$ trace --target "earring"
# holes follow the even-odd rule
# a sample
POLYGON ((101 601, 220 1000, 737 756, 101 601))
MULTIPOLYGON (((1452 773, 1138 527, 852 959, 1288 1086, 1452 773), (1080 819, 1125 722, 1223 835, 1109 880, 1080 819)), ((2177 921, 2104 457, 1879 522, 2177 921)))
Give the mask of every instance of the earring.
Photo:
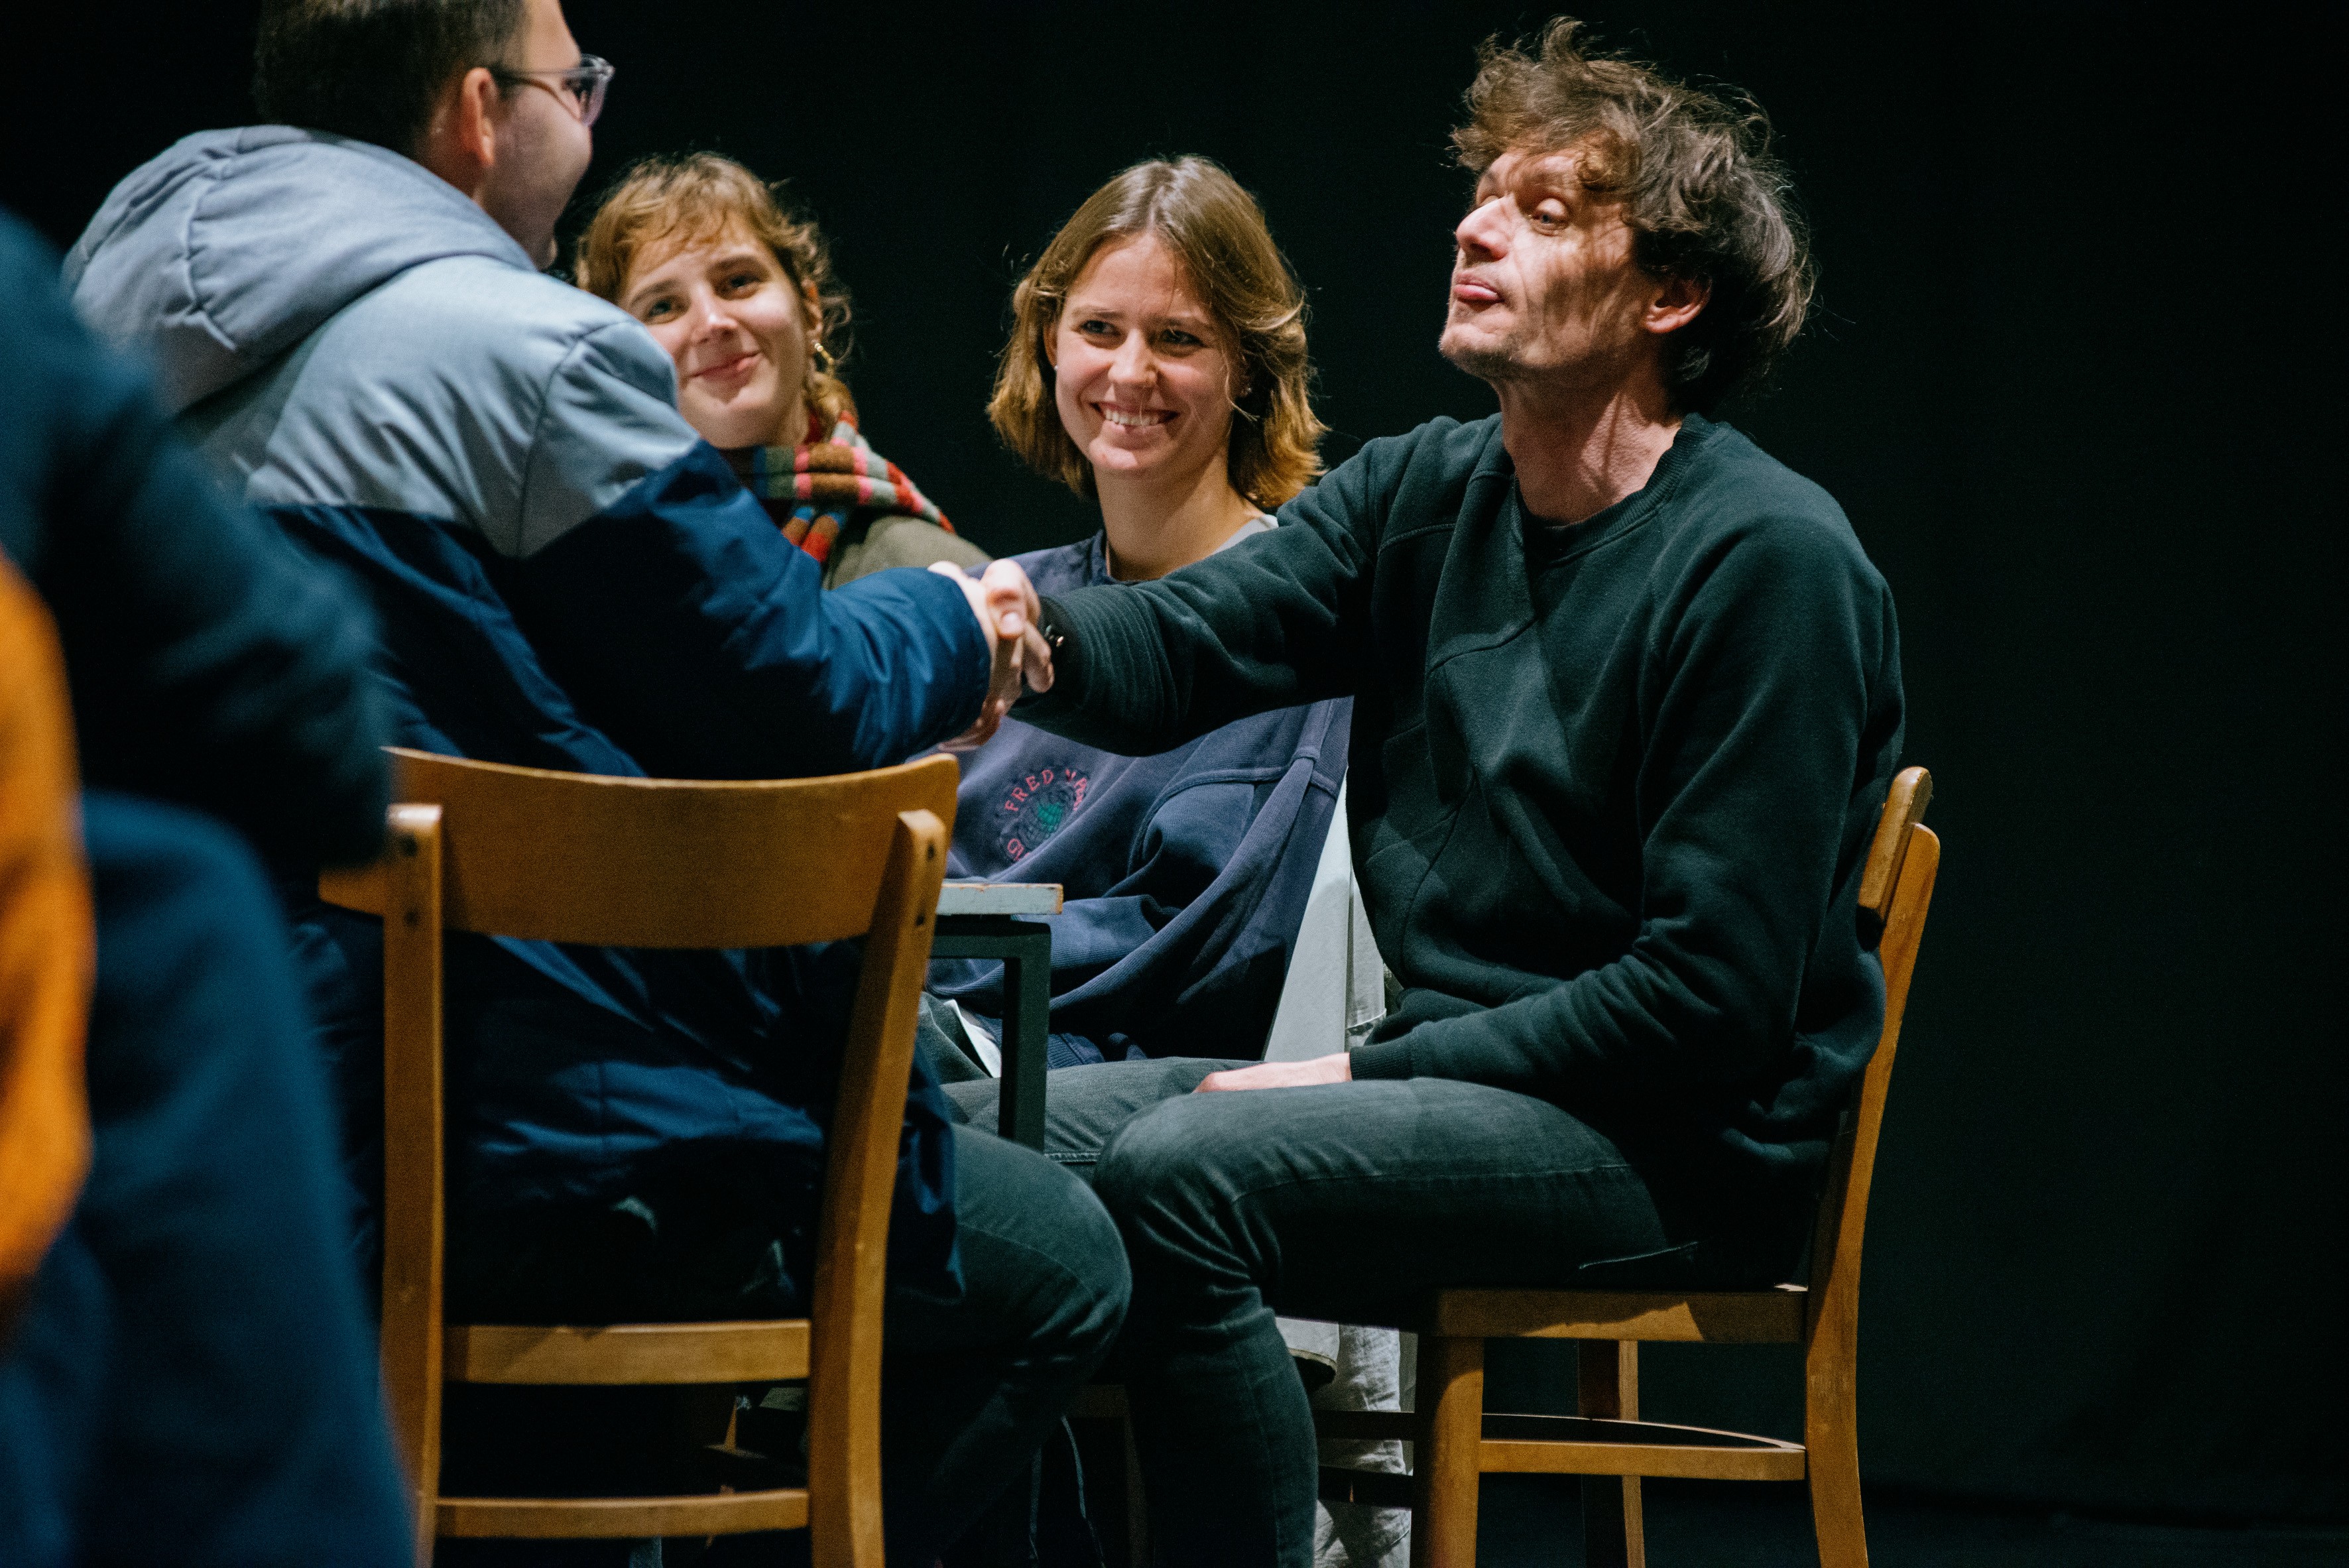
POLYGON ((835 357, 823 344, 820 339, 811 343, 809 353, 816 374, 829 377, 834 374, 837 363, 835 357))

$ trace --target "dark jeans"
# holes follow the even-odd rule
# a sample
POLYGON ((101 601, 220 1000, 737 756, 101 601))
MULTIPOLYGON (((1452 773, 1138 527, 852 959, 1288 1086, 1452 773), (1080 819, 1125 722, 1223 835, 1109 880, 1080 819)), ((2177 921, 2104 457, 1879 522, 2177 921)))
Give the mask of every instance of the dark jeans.
MULTIPOLYGON (((1402 1326, 1430 1289, 1444 1285, 1543 1286, 1586 1283, 1588 1267, 1666 1253, 1672 1245, 1646 1184, 1610 1141, 1550 1103, 1450 1079, 1414 1079, 1192 1095, 1207 1072, 1247 1063, 1175 1058, 1076 1068, 1052 1074, 1047 1105, 1048 1153, 1081 1173, 1088 1170, 1123 1236, 1133 1274, 1133 1305, 1120 1350, 1161 1564, 1308 1566, 1312 1561, 1317 1454, 1307 1397, 1276 1324, 1276 1315, 1402 1326)), ((993 1123, 993 1081, 948 1085, 948 1099, 978 1125, 993 1123)))
MULTIPOLYGON (((883 1379, 884 1510, 889 1561, 927 1565, 957 1539, 1011 1481, 1027 1478, 1032 1458, 1116 1339, 1130 1288, 1123 1252, 1112 1222, 1085 1185, 1031 1151, 967 1126, 954 1128, 957 1230, 965 1290, 953 1300, 893 1285, 885 1309, 883 1379)), ((628 1478, 653 1462, 626 1444, 628 1433, 662 1432, 658 1400, 636 1390, 450 1388, 447 1491, 633 1490, 628 1478)), ((628 1542, 450 1542, 441 1544, 443 1565, 619 1565, 631 1561, 628 1542)), ((804 1562, 804 1533, 729 1542, 714 1559, 731 1564, 804 1562)))
POLYGON ((957 1128, 956 1202, 966 1290, 960 1301, 940 1302, 909 1291, 892 1294, 885 1329, 884 1434, 890 1560, 926 1564, 957 1536, 1015 1477, 1026 1477, 1031 1459, 1111 1348, 1124 1317, 1131 1288, 1125 1256, 1113 1223, 1082 1185, 1029 1150, 968 1128, 957 1128))
POLYGON ((0 1359, 0 1562, 10 1565, 153 1563, 245 1568, 412 1564, 409 1528, 380 1402, 374 1346, 349 1264, 326 1085, 298 1006, 283 920, 250 857, 226 831, 185 811, 93 793, 84 815, 98 917, 98 968, 87 1052, 95 1160, 70 1226, 44 1262, 27 1317, 0 1359))

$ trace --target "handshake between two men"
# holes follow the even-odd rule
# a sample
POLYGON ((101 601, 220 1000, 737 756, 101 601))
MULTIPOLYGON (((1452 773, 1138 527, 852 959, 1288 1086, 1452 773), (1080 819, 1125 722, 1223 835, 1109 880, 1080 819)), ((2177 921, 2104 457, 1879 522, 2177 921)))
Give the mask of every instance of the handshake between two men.
POLYGON ((1000 559, 990 562, 976 578, 951 562, 940 562, 928 568, 957 581, 992 647, 992 665, 988 694, 976 722, 941 748, 953 753, 974 750, 990 738, 1020 694, 1022 685, 1040 693, 1050 690, 1053 681, 1051 652, 1038 625, 1040 616, 1038 594, 1023 569, 1013 560, 1000 559))

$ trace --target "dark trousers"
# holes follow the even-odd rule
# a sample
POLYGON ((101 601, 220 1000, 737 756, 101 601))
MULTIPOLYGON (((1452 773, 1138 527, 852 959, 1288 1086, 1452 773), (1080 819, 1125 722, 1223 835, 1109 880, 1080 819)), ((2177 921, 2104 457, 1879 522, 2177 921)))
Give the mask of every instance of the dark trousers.
MULTIPOLYGON (((1023 1502, 1031 1460, 1115 1341, 1129 1297, 1128 1270, 1114 1224, 1084 1183, 1032 1151, 967 1126, 954 1128, 957 1235, 965 1290, 950 1300, 893 1285, 885 1306, 883 1382, 884 1515, 889 1561, 927 1567, 1016 1481, 1023 1502)), ((453 1388, 450 1392, 447 1491, 505 1493, 638 1490, 628 1480, 656 1463, 629 1439, 666 1436, 659 1390, 453 1388)), ((649 1560, 628 1542, 450 1542, 442 1543, 440 1561, 450 1568, 605 1568, 649 1560)), ((804 1532, 722 1542, 708 1561, 733 1565, 805 1562, 804 1532)), ((1005 1564, 1027 1563, 1025 1531, 1000 1532, 1005 1564)), ((997 1568, 984 1546, 957 1563, 997 1568)))
POLYGON ((194 1568, 412 1563, 408 1523, 380 1403, 374 1348, 348 1262, 325 1084, 299 1011, 283 923, 251 857, 225 830, 187 812, 96 793, 84 805, 98 921, 98 969, 88 1046, 94 1161, 72 1222, 44 1263, 26 1319, 0 1362, 0 1563, 171 1563, 194 1568))
POLYGON ((892 1293, 884 1328, 885 1506, 891 1561, 927 1564, 1017 1479, 1025 1481, 1033 1457, 1112 1347, 1125 1315, 1130 1287, 1125 1255, 1111 1218, 1081 1183, 1030 1150, 968 1127, 956 1128, 956 1209, 966 1289, 960 1300, 941 1303, 908 1290, 892 1293))
MULTIPOLYGON (((1307 1568, 1312 1559, 1317 1457, 1308 1401, 1275 1315, 1402 1325, 1432 1287, 1570 1285, 1589 1266, 1669 1252, 1666 1230, 1646 1184, 1610 1141, 1551 1104, 1506 1091, 1438 1078, 1191 1094, 1207 1072, 1247 1063, 1172 1058, 1074 1068, 1052 1074, 1047 1110, 1048 1153, 1080 1174, 1088 1171, 1124 1239, 1133 1274, 1133 1302, 1118 1357, 1129 1392, 1160 1565, 1307 1568)), ((995 1083, 949 1084, 948 1098, 978 1126, 994 1122, 995 1083)))

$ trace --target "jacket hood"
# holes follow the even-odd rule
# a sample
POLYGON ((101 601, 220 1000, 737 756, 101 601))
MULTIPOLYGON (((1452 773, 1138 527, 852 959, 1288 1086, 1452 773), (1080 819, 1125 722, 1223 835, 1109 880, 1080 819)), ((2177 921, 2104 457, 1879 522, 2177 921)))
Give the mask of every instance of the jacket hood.
POLYGON ((202 132, 184 139, 119 182, 67 256, 62 276, 79 313, 103 337, 150 363, 167 407, 174 415, 260 370, 352 302, 412 266, 453 256, 482 255, 534 272, 527 254, 475 204, 412 160, 374 145, 285 125, 202 132))

